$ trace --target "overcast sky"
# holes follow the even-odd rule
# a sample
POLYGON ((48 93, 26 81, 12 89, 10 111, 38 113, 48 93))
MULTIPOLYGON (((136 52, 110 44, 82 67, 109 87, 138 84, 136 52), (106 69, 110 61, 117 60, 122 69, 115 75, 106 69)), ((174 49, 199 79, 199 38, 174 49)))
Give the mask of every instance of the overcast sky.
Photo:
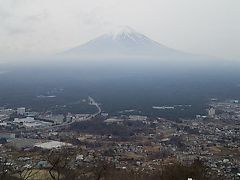
POLYGON ((81 44, 96 37, 108 31, 114 27, 122 25, 127 25, 153 39, 170 47, 189 52, 214 56, 232 59, 240 59, 240 0, 0 0, 0 56, 20 56, 45 55, 55 53, 81 44))

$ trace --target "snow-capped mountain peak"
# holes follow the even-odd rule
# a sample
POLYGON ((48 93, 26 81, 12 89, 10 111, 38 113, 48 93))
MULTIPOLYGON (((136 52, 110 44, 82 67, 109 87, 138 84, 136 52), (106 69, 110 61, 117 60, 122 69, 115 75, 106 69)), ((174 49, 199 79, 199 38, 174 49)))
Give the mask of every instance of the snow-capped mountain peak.
POLYGON ((147 38, 143 35, 139 33, 133 29, 128 26, 121 26, 117 28, 108 34, 108 36, 109 36, 114 40, 127 40, 125 39, 131 40, 135 42, 141 41, 142 40, 146 40, 147 38))
POLYGON ((136 34, 136 31, 131 28, 127 26, 121 26, 117 28, 110 33, 111 36, 112 34, 113 38, 117 38, 117 37, 125 35, 126 36, 131 36, 132 34, 136 34))
POLYGON ((96 58, 106 57, 161 57, 171 55, 176 55, 177 51, 173 49, 167 47, 157 42, 152 40, 146 36, 138 32, 127 26, 122 26, 111 32, 98 37, 84 44, 68 50, 64 52, 64 56, 83 57, 98 57, 96 58))

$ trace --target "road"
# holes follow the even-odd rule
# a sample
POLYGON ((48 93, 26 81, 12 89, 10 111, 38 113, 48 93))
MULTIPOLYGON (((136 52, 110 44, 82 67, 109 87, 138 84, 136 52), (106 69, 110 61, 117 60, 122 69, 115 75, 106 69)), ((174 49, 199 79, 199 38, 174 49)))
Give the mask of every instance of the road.
MULTIPOLYGON (((97 110, 97 112, 93 114, 88 117, 87 117, 81 121, 87 121, 92 119, 93 118, 94 118, 102 112, 101 108, 97 102, 90 96, 88 97, 90 104, 90 105, 95 106, 96 106, 97 110)), ((67 122, 59 125, 48 127, 47 128, 51 129, 60 128, 66 126, 68 126, 76 122, 77 121, 70 121, 72 122, 67 122)))
POLYGON ((96 102, 95 101, 93 98, 89 96, 88 99, 89 97, 90 105, 96 106, 97 110, 97 112, 96 113, 91 116, 94 117, 100 114, 102 111, 98 103, 96 102))

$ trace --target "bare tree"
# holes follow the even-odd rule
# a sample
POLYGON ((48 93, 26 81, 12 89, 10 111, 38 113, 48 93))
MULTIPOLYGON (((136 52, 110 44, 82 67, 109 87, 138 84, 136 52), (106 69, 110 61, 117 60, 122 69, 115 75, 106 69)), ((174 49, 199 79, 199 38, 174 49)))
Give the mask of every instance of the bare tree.
POLYGON ((68 151, 67 149, 62 149, 60 150, 52 150, 49 155, 48 157, 48 161, 50 165, 49 173, 52 179, 55 180, 64 179, 64 177, 66 177, 68 173, 72 172, 71 171, 69 167, 69 163, 71 162, 71 155, 68 151))
POLYGON ((14 169, 12 165, 8 160, 7 158, 4 158, 0 160, 0 180, 4 180, 5 179, 9 176, 11 176, 13 173, 14 169))
POLYGON ((18 168, 16 171, 16 172, 19 176, 21 179, 26 180, 27 180, 33 177, 40 172, 38 171, 40 170, 36 170, 36 165, 32 166, 33 165, 26 165, 28 166, 24 165, 26 166, 21 166, 21 168, 18 168))

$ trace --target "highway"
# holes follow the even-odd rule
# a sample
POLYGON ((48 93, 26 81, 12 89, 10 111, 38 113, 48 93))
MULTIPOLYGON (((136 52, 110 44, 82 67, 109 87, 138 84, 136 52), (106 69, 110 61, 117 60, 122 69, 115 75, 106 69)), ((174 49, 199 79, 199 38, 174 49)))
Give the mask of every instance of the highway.
MULTIPOLYGON (((101 108, 97 102, 90 96, 88 98, 90 103, 89 104, 96 107, 97 108, 97 112, 82 120, 80 121, 87 121, 92 119, 93 118, 94 118, 102 112, 101 108)), ((68 126, 76 122, 77 121, 73 121, 69 122, 66 122, 62 124, 49 127, 46 127, 46 129, 52 129, 59 128, 63 127, 68 126)))

